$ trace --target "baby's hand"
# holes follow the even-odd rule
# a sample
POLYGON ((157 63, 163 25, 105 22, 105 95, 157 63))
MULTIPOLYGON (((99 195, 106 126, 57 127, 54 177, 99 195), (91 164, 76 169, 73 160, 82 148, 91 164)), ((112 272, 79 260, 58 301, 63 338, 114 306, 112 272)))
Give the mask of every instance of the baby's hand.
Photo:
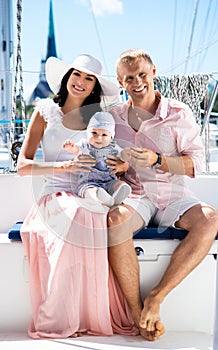
POLYGON ((66 140, 63 145, 63 148, 70 153, 77 154, 78 152, 78 148, 76 144, 71 140, 66 140))
POLYGON ((70 140, 66 140, 63 145, 63 148, 73 147, 74 146, 74 142, 70 140))

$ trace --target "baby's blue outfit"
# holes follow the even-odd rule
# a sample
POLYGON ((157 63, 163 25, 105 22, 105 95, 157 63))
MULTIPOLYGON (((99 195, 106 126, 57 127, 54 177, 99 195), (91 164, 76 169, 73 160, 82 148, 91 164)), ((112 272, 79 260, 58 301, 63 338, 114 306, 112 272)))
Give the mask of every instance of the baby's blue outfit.
POLYGON ((106 190, 109 194, 113 194, 114 183, 115 184, 117 180, 117 176, 113 174, 110 174, 111 169, 108 170, 106 160, 108 155, 119 156, 121 148, 117 145, 115 141, 111 141, 109 145, 103 148, 99 149, 94 147, 87 142, 87 140, 83 139, 78 143, 79 151, 78 155, 84 154, 92 157, 96 159, 96 166, 91 168, 91 172, 89 173, 82 172, 79 174, 78 183, 75 189, 75 193, 80 197, 84 197, 84 192, 87 188, 92 187, 101 187, 106 190))

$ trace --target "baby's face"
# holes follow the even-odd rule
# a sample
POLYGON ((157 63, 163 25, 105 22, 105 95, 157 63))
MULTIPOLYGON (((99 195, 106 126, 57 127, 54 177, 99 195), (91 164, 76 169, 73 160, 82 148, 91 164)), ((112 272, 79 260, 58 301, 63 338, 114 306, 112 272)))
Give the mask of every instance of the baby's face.
POLYGON ((92 129, 88 131, 88 140, 89 144, 90 144, 96 148, 102 148, 108 146, 112 140, 112 136, 111 135, 107 130, 101 129, 92 129))

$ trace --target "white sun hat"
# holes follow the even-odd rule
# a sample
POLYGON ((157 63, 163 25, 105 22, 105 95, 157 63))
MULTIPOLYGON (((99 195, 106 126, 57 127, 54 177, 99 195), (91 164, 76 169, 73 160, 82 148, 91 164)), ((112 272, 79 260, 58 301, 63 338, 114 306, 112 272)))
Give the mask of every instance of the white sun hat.
POLYGON ((118 98, 119 94, 119 89, 114 83, 107 79, 102 76, 102 66, 98 59, 90 55, 86 54, 82 54, 75 59, 72 64, 68 64, 61 60, 55 57, 49 57, 46 62, 46 78, 51 90, 56 94, 57 94, 60 88, 62 79, 69 69, 73 68, 79 71, 87 73, 96 77, 101 85, 102 91, 102 96, 104 96, 104 101, 107 103, 111 103, 115 102, 118 98))
POLYGON ((107 130, 111 135, 113 139, 115 135, 115 121, 111 113, 107 112, 96 112, 91 118, 87 127, 87 131, 89 131, 93 129, 98 129, 107 130))

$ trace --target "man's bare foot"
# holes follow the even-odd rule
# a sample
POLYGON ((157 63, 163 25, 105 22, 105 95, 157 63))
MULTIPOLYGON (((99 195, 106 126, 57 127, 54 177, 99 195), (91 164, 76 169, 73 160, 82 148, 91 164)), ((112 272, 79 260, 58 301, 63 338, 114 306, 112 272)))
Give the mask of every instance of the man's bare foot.
POLYGON ((154 341, 158 339, 161 335, 165 333, 165 328, 163 324, 159 321, 157 321, 155 326, 155 330, 153 331, 149 331, 145 328, 143 328, 139 327, 140 335, 146 339, 146 340, 150 341, 154 341))
POLYGON ((155 321, 154 327, 152 330, 148 330, 147 327, 147 323, 145 324, 142 323, 142 313, 144 312, 144 308, 142 311, 142 307, 139 305, 136 309, 132 310, 132 315, 135 323, 139 330, 141 336, 145 339, 149 341, 154 341, 158 339, 164 332, 165 334, 165 328, 164 326, 159 319, 155 321), (141 326, 141 322, 143 326, 142 328, 141 326))
POLYGON ((161 321, 160 320, 160 303, 155 300, 155 298, 150 295, 144 300, 144 306, 141 315, 139 323, 139 327, 141 335, 147 340, 155 340, 159 338, 164 332, 165 334, 165 328, 161 321))

